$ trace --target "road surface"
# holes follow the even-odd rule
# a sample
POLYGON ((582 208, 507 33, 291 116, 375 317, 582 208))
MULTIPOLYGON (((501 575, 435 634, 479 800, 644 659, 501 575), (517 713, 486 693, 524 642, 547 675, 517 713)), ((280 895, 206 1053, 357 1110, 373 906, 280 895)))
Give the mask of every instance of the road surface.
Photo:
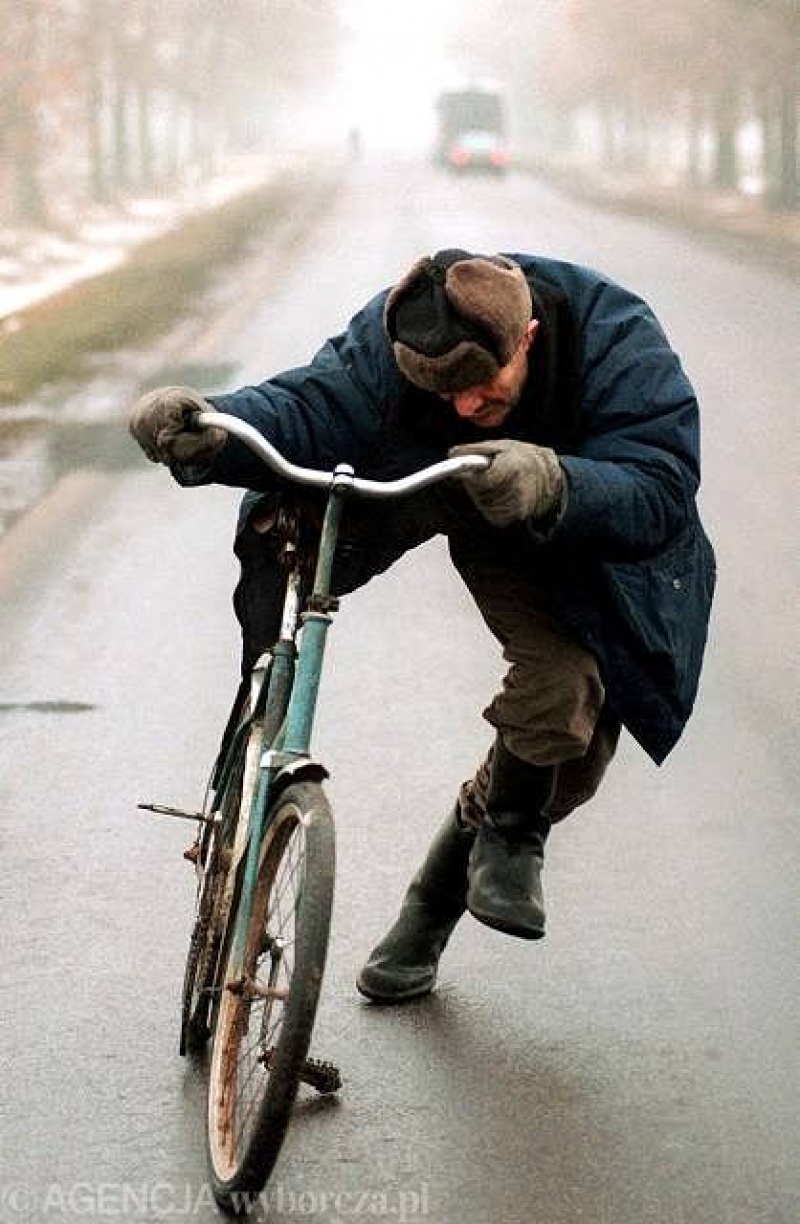
MULTIPOLYGON (((704 515, 719 554, 720 584, 702 693, 687 736, 660 771, 627 739, 595 803, 554 832, 548 851, 549 938, 535 946, 498 935, 465 918, 444 958, 438 992, 402 1010, 371 1007, 352 988, 359 964, 388 924, 431 835, 490 740, 478 714, 502 672, 497 650, 435 542, 346 602, 332 635, 317 741, 338 819, 339 871, 331 953, 313 1051, 340 1064, 346 1085, 337 1104, 304 1097, 266 1198, 273 1220, 427 1219, 437 1224, 792 1224, 797 1218, 797 933, 794 919, 797 797, 795 490, 791 477, 796 378, 794 290, 786 278, 672 229, 586 208, 530 179, 455 180, 414 164, 396 168, 364 164, 331 200, 301 246, 261 252, 220 303, 218 316, 162 367, 165 377, 215 367, 229 386, 299 362, 420 252, 443 246, 534 250, 595 265, 634 287, 657 309, 700 392, 704 410, 704 515)), ((0 544, 0 648, 3 670, 0 808, 4 940, 0 1221, 216 1219, 207 1182, 203 1134, 203 1069, 177 1058, 178 996, 192 903, 192 872, 181 858, 189 827, 136 812, 139 799, 195 806, 231 690, 237 645, 228 601, 236 572, 229 549, 237 493, 224 489, 182 491, 125 445, 94 465, 75 458, 60 483, 0 544)))

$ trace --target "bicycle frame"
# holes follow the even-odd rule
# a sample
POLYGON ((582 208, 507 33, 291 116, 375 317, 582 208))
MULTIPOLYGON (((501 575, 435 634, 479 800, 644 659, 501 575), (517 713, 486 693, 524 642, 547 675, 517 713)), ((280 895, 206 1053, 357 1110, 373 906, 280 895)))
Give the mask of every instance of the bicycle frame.
POLYGON ((265 719, 271 725, 281 724, 274 743, 265 747, 260 760, 258 783, 247 821, 248 833, 244 879, 237 913, 232 958, 233 977, 238 976, 243 965, 245 941, 258 874, 262 843, 267 827, 275 780, 284 769, 295 774, 297 765, 311 767, 318 778, 328 776, 325 768, 310 761, 310 743, 321 678, 326 639, 338 603, 331 593, 332 570, 345 496, 353 478, 352 469, 343 465, 335 474, 330 487, 319 541, 317 562, 312 589, 305 609, 300 608, 301 594, 299 577, 295 571, 290 577, 284 615, 284 628, 272 651, 272 662, 268 671, 263 670, 258 690, 267 685, 265 719), (299 649, 295 652, 298 629, 301 635, 299 649))
POLYGON ((320 538, 312 592, 305 609, 301 609, 299 586, 290 587, 290 601, 294 601, 286 630, 272 651, 272 662, 254 696, 253 709, 262 701, 263 684, 267 684, 265 717, 270 727, 279 727, 274 739, 261 756, 257 789, 247 819, 247 846, 242 894, 236 912, 232 952, 233 976, 241 975, 263 840, 267 830, 274 783, 283 771, 295 777, 299 770, 311 770, 320 781, 328 772, 312 762, 309 754, 312 727, 318 695, 327 633, 337 602, 332 595, 332 572, 342 510, 348 492, 367 498, 397 497, 423 489, 449 476, 487 468, 489 460, 478 455, 447 459, 428 468, 393 481, 379 481, 357 477, 349 464, 339 464, 332 473, 293 465, 251 425, 232 416, 211 411, 187 413, 186 428, 221 427, 252 449, 278 477, 328 492, 320 538), (295 645, 301 620, 302 624, 300 647, 295 657, 295 645))

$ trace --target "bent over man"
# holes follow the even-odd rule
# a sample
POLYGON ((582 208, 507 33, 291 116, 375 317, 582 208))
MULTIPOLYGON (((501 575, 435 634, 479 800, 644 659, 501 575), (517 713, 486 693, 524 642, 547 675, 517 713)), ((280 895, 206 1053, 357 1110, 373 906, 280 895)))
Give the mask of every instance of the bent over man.
POLYGON ((714 555, 698 519, 699 430, 697 398, 655 315, 641 299, 593 270, 531 255, 477 255, 454 249, 419 258, 392 289, 380 292, 306 366, 276 375, 260 385, 205 399, 186 387, 162 388, 143 397, 134 409, 130 429, 150 459, 167 464, 180 484, 224 483, 247 488, 235 544, 243 572, 233 600, 243 631, 245 672, 276 635, 281 583, 267 540, 277 483, 241 442, 219 431, 190 432, 185 409, 214 407, 251 423, 295 464, 329 469, 345 461, 366 477, 393 478, 453 453, 484 453, 489 467, 399 502, 350 506, 350 528, 337 556, 337 589, 349 592, 432 535, 445 534, 452 560, 502 649, 508 671, 483 715, 495 732, 486 759, 461 792, 406 893, 398 918, 360 972, 357 987, 372 1000, 397 1003, 431 991, 445 944, 465 910, 490 928, 531 940, 544 935, 545 923, 541 879, 545 844, 552 826, 595 794, 624 725, 657 764, 664 760, 683 730, 695 700, 714 585, 714 555))

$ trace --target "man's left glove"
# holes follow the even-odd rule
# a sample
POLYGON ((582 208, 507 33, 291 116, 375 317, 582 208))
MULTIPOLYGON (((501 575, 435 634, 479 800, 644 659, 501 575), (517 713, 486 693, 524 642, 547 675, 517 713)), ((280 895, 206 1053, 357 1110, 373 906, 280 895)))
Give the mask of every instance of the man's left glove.
POLYGON ((205 464, 210 462, 224 446, 227 434, 219 428, 191 429, 189 423, 193 411, 212 411, 212 406, 198 394, 188 387, 170 386, 148 392, 137 401, 132 411, 129 424, 131 434, 151 461, 164 463, 205 464))
POLYGON ((556 454, 552 449, 517 440, 495 440, 459 445, 448 451, 451 457, 475 454, 489 456, 490 464, 484 471, 466 473, 460 477, 468 494, 487 520, 494 526, 503 528, 528 519, 542 519, 556 511, 560 504, 564 485, 564 476, 556 454))

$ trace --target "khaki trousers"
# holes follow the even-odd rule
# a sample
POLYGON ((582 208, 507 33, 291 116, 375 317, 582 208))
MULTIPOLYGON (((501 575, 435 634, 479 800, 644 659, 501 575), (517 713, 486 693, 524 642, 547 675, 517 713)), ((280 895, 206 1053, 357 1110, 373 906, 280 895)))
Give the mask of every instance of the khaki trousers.
MULTIPOLYGON (((550 819, 557 822, 594 795, 617 746, 621 724, 605 704, 604 689, 595 658, 579 644, 545 610, 533 583, 504 569, 479 564, 459 567, 463 578, 491 632, 501 644, 505 661, 509 664, 501 688, 482 714, 497 731, 510 752, 531 764, 557 767, 554 789, 548 808, 550 819)), ((490 761, 488 757, 461 797, 481 803, 486 791, 490 761)))

